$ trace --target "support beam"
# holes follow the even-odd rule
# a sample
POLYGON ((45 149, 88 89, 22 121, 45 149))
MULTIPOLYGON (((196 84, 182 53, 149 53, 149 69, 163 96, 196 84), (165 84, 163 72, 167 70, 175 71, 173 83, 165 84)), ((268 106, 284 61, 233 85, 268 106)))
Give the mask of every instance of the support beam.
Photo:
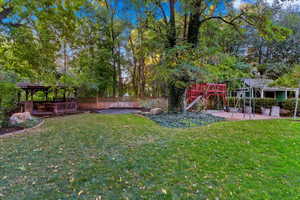
POLYGON ((261 98, 264 98, 264 91, 265 90, 261 89, 261 98))
POLYGON ((194 101, 185 108, 185 111, 189 110, 189 109, 195 105, 202 97, 203 96, 198 96, 194 101))
POLYGON ((33 97, 34 93, 33 90, 30 90, 31 101, 33 101, 33 97))
POLYGON ((25 100, 28 101, 29 95, 29 94, 28 90, 25 91, 26 95, 25 100))
POLYGON ((21 93, 20 90, 17 94, 17 100, 19 104, 21 100, 21 93))
POLYGON ((48 95, 49 91, 47 90, 46 89, 45 94, 46 101, 48 101, 48 95))

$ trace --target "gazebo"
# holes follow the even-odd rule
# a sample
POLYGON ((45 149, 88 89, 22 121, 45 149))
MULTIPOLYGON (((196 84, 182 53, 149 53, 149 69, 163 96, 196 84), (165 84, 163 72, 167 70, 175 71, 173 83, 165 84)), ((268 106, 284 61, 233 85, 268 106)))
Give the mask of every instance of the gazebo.
POLYGON ((17 86, 22 90, 18 94, 18 100, 21 107, 21 111, 29 112, 33 115, 40 116, 46 116, 64 114, 72 113, 76 113, 78 109, 78 105, 76 100, 77 92, 77 88, 75 87, 61 86, 63 85, 55 86, 46 86, 37 84, 27 83, 18 83, 17 86), (42 92, 43 94, 42 100, 34 100, 34 95, 38 92, 42 92), (26 92, 25 93, 25 101, 21 101, 22 91, 26 92), (67 92, 71 92, 73 94, 72 97, 67 97, 67 92), (63 92, 62 96, 58 97, 58 92, 63 92), (49 98, 49 94, 52 94, 51 98, 49 98))

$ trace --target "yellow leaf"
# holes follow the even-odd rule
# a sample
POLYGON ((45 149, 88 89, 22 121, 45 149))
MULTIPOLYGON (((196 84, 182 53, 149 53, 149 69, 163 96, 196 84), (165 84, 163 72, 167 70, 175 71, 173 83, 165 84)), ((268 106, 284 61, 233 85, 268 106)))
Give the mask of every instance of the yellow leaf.
POLYGON ((162 188, 162 190, 161 190, 163 194, 167 194, 167 191, 166 190, 162 188))

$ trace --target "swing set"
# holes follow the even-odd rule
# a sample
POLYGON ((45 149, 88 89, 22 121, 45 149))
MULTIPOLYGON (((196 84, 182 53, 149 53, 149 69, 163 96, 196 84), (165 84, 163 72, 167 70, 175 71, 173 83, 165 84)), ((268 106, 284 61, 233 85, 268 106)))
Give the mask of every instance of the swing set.
MULTIPOLYGON (((185 111, 190 110, 196 103, 200 103, 204 106, 204 110, 206 110, 208 106, 209 99, 212 97, 217 97, 218 103, 223 103, 224 107, 229 107, 229 103, 227 100, 227 88, 228 88, 226 84, 210 83, 201 83, 199 84, 192 84, 187 90, 185 96, 186 96, 185 101, 185 111)), ((236 112, 243 112, 244 118, 249 117, 248 119, 255 118, 255 113, 256 107, 255 96, 257 96, 255 89, 250 86, 246 86, 244 82, 242 88, 238 89, 240 95, 235 99, 234 106, 233 110, 229 110, 233 115, 235 111, 236 112)), ((294 112, 294 119, 296 119, 297 110, 298 106, 299 90, 298 88, 295 95, 296 96, 295 100, 296 100, 294 112)))

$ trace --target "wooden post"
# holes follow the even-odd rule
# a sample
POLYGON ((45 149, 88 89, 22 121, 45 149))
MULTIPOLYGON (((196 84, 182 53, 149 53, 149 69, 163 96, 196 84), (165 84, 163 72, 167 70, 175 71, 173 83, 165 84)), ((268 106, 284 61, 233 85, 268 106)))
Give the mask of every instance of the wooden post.
POLYGON ((77 98, 78 92, 76 87, 74 90, 74 98, 77 98))
POLYGON ((265 90, 261 89, 261 98, 264 98, 264 91, 265 90))
POLYGON ((33 101, 33 98, 34 92, 35 91, 31 90, 30 89, 31 101, 33 101))
POLYGON ((63 92, 64 90, 63 94, 64 102, 66 99, 66 88, 64 88, 63 92))
POLYGON ((55 88, 54 91, 54 102, 56 98, 57 100, 57 88, 55 88))
POLYGON ((48 101, 48 90, 46 90, 45 93, 46 101, 48 101))
POLYGON ((19 100, 17 100, 19 104, 21 101, 21 94, 20 90, 17 94, 17 99, 19 100))
POLYGON ((26 95, 25 100, 28 101, 28 95, 29 97, 28 90, 24 91, 26 92, 26 95))

